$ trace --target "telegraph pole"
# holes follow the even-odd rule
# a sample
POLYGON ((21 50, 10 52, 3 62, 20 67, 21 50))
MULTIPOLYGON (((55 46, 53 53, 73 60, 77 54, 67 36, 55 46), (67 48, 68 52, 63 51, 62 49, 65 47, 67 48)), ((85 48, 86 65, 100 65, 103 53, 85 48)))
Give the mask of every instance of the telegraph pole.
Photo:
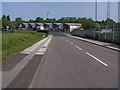
MULTIPOLYGON (((95 16, 96 26, 97 24, 97 0, 95 2, 95 16)), ((94 39, 96 36, 96 28, 94 31, 94 39)))
POLYGON ((47 12, 47 19, 48 17, 50 12, 47 12))
POLYGON ((55 13, 53 12, 47 12, 47 18, 49 18, 49 13, 55 13))
POLYGON ((96 0, 95 4, 96 2, 95 7, 95 19, 97 22, 97 0, 96 0))
POLYGON ((105 37, 106 40, 106 29, 107 31, 109 27, 108 22, 109 18, 110 20, 110 0, 108 0, 107 5, 107 20, 106 24, 105 37))

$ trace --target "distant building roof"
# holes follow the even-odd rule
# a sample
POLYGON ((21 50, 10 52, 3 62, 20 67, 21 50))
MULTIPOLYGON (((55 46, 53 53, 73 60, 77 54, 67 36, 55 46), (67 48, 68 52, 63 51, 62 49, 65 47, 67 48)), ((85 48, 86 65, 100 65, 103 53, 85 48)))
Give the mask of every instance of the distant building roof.
POLYGON ((30 25, 34 25, 36 23, 29 23, 30 25))
POLYGON ((28 23, 21 23, 24 25, 28 25, 28 23))
POLYGON ((66 25, 73 26, 81 26, 83 24, 79 23, 65 23, 66 25))
POLYGON ((43 26, 43 23, 35 23, 38 25, 43 26))
POLYGON ((61 23, 55 23, 53 24, 59 25, 63 24, 61 23))
POLYGON ((51 25, 53 23, 44 23, 47 25, 51 25))

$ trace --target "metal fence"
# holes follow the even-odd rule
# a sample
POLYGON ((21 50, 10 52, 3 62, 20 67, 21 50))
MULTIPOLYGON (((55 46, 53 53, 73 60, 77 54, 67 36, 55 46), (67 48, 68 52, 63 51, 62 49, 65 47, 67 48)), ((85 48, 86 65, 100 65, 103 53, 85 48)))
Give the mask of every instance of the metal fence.
POLYGON ((106 42, 114 43, 120 45, 120 28, 115 27, 117 28, 106 29, 102 28, 104 29, 101 28, 96 30, 95 29, 85 30, 74 30, 70 33, 73 35, 82 37, 87 38, 98 40, 106 42))

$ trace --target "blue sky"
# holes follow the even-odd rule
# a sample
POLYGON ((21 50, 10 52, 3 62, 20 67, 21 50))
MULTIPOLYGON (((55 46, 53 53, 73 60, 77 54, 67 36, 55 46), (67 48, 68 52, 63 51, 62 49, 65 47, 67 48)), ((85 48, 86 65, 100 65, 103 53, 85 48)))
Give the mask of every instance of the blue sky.
MULTIPOLYGON (((47 17, 47 13, 48 11, 51 12, 55 12, 49 14, 49 18, 55 18, 59 19, 58 18, 71 16, 72 17, 86 17, 94 19, 95 15, 94 14, 95 8, 94 10, 95 3, 93 2, 2 2, 2 14, 6 15, 10 15, 12 20, 13 20, 17 17, 21 17, 24 20, 35 19, 37 17, 41 17, 45 18, 47 17)), ((106 16, 107 10, 107 3, 105 2, 99 2, 98 5, 98 20, 102 20, 106 19, 107 15, 106 16)), ((116 21, 118 21, 118 3, 116 2, 111 2, 111 18, 116 21)))

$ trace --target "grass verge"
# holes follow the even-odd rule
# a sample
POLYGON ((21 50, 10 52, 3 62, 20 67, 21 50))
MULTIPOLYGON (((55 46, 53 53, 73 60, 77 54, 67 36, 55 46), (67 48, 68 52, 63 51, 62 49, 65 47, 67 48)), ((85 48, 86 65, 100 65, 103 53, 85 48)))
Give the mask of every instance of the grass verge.
POLYGON ((2 34, 2 62, 5 62, 6 60, 20 51, 28 47, 29 46, 30 46, 40 40, 43 39, 43 35, 47 36, 48 35, 44 33, 30 32, 17 32, 15 33, 6 33, 2 34))

